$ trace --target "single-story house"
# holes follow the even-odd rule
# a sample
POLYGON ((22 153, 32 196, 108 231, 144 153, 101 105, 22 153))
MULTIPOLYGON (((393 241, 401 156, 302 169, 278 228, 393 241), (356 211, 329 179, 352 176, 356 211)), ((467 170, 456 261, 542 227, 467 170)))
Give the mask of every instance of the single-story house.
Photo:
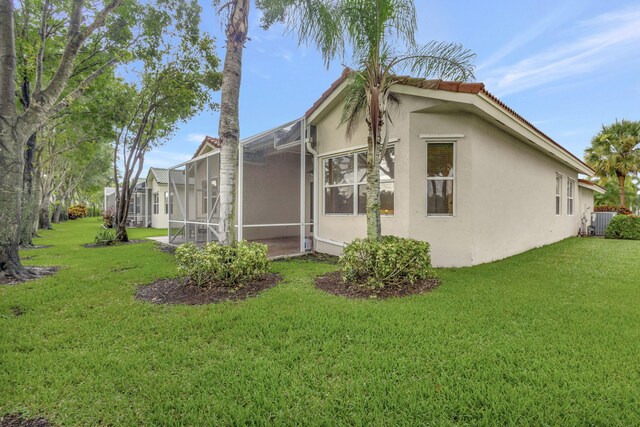
MULTIPOLYGON (((579 176, 593 176, 592 169, 486 90, 482 83, 461 83, 402 77, 392 90, 401 103, 391 111, 393 120, 389 130, 390 145, 380 169, 382 233, 428 241, 431 245, 433 265, 438 266, 466 266, 493 261, 576 235, 589 219, 594 203, 593 192, 604 190, 579 176)), ((300 119, 243 140, 240 145, 237 232, 238 239, 262 241, 271 246, 273 255, 300 253, 312 248, 320 252, 339 254, 346 243, 366 235, 365 204, 366 173, 365 168, 367 128, 364 122, 347 138, 345 126, 339 126, 348 75, 346 70, 300 119)), ((219 148, 212 138, 200 146, 193 159, 170 169, 177 172, 175 181, 169 178, 170 196, 178 206, 169 217, 169 240, 176 243, 188 240, 200 242, 217 240, 217 191, 219 148)))
MULTIPOLYGON (((169 212, 172 208, 169 199, 169 169, 151 167, 148 171, 146 178, 140 178, 134 188, 130 202, 128 216, 128 225, 132 227, 141 227, 168 228, 169 212)), ((114 187, 104 187, 104 203, 105 209, 111 208, 115 209, 115 202, 116 196, 114 187)), ((180 172, 173 172, 175 182, 181 179, 180 172)))

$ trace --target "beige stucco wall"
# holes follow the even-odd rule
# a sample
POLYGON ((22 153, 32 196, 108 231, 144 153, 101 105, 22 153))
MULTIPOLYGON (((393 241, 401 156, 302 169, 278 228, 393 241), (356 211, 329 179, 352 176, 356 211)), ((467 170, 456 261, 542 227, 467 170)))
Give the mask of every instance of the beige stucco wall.
MULTIPOLYGON (((400 139, 396 144, 395 215, 382 218, 382 233, 427 240, 431 245, 433 263, 437 266, 467 266, 491 261, 519 253, 531 248, 558 241, 577 234, 583 209, 583 199, 588 197, 577 185, 577 172, 510 135, 472 113, 462 111, 432 114, 427 108, 441 102, 416 96, 401 95, 401 105, 395 112, 390 137, 400 139), (426 216, 426 141, 419 136, 423 134, 435 135, 454 134, 465 135, 455 141, 456 177, 454 191, 454 216, 426 216), (574 215, 566 215, 566 177, 576 179, 574 215), (555 173, 563 174, 562 215, 555 215, 555 173)), ((318 129, 319 211, 318 234, 320 238, 341 242, 347 242, 366 235, 366 223, 364 215, 324 215, 323 166, 323 159, 342 149, 354 150, 366 143, 366 128, 362 124, 351 139, 346 138, 344 128, 339 128, 340 106, 317 122, 318 129)), ((318 251, 339 254, 342 247, 318 240, 315 247, 318 251)))
POLYGON ((580 217, 584 216, 587 220, 587 225, 591 225, 591 215, 594 209, 595 202, 594 201, 594 191, 583 187, 579 187, 578 195, 579 199, 576 212, 580 217))
POLYGON ((150 181, 151 197, 151 226, 154 228, 168 228, 168 214, 165 214, 165 192, 168 192, 168 185, 164 184, 158 184, 153 177, 150 181), (157 192, 159 192, 159 213, 154 215, 153 211, 153 195, 157 192))
POLYGON ((472 146, 473 172, 472 182, 473 224, 472 264, 492 261, 516 254, 532 248, 555 242, 577 234, 580 223, 578 204, 577 172, 528 145, 514 138, 480 118, 472 117, 468 134, 469 142, 472 146), (567 215, 567 181, 570 177, 574 182, 574 215, 567 215), (561 214, 556 216, 555 205, 556 174, 562 175, 561 214))

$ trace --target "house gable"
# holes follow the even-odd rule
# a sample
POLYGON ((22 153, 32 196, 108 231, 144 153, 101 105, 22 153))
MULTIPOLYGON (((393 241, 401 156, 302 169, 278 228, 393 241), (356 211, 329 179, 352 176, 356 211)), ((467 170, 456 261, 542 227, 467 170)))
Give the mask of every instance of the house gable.
POLYGON ((205 137, 198 148, 194 154, 192 158, 195 158, 202 155, 214 150, 219 149, 221 145, 221 141, 217 138, 214 138, 209 136, 205 136, 205 137))

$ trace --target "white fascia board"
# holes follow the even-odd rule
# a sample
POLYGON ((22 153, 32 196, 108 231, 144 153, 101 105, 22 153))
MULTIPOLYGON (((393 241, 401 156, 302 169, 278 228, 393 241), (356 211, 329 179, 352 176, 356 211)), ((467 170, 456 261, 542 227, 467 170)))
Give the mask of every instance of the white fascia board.
POLYGON ((306 124, 312 124, 326 109, 328 107, 332 106, 335 101, 339 97, 349 84, 349 78, 343 82, 335 89, 331 93, 306 119, 306 124))
POLYGON ((557 159, 571 167, 575 170, 586 175, 593 175, 595 172, 584 165, 557 145, 533 130, 519 119, 506 111, 494 101, 482 93, 475 94, 471 93, 452 92, 443 90, 426 89, 403 85, 395 85, 391 88, 394 93, 418 96, 459 103, 471 105, 497 120, 501 123, 521 136, 525 139, 530 141, 542 151, 550 154, 557 159))
POLYGON ((604 189, 594 184, 589 184, 578 181, 578 186, 586 189, 591 190, 600 194, 605 194, 606 192, 604 189))

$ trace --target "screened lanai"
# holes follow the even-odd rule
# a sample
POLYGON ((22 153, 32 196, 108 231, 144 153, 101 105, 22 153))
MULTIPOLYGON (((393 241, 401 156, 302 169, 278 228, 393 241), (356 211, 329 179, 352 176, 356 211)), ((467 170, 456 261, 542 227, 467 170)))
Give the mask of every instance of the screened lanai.
MULTIPOLYGON (((312 233, 313 156, 307 153, 304 144, 304 120, 300 119, 240 141, 239 155, 236 234, 238 240, 256 241, 267 244, 272 257, 291 255, 305 252, 305 241, 312 233)), ((169 243, 176 244, 191 241, 199 244, 218 240, 219 222, 219 149, 215 149, 170 169, 169 180, 169 243)))

